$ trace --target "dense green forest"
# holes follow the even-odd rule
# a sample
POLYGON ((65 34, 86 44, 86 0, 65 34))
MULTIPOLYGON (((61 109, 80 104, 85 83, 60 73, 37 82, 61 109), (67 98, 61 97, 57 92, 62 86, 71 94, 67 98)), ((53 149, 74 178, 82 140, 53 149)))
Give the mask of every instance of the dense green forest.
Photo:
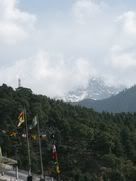
MULTIPOLYGON (((0 88, 0 129, 10 132, 14 131, 18 134, 14 136, 11 134, 5 134, 2 130, 0 133, 0 144, 5 155, 12 158, 17 158, 20 168, 24 169, 28 168, 26 140, 22 136, 25 131, 25 127, 22 126, 17 129, 18 116, 24 107, 26 107, 28 124, 31 124, 33 117, 37 114, 39 119, 41 132, 47 135, 47 138, 42 140, 42 145, 44 168, 46 174, 56 177, 57 175, 54 168, 54 163, 51 156, 51 146, 53 141, 57 145, 57 149, 61 173, 60 176, 63 181, 136 181, 136 113, 115 113, 117 114, 101 112, 103 113, 98 113, 91 109, 83 108, 79 106, 73 106, 62 101, 54 100, 42 95, 34 95, 30 89, 21 87, 15 90, 7 85, 3 84, 0 88), (53 134, 55 138, 51 138, 53 134)), ((40 173, 40 168, 38 144, 37 140, 30 139, 31 154, 32 162, 32 171, 36 173, 40 173)), ((36 133, 36 129, 34 129, 29 131, 29 135, 36 133)))

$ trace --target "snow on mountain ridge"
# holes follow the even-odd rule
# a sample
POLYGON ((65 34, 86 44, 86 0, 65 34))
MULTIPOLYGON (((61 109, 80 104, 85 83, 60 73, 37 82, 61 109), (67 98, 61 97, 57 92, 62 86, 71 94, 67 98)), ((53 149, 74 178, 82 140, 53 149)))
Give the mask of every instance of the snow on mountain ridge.
POLYGON ((122 86, 117 87, 106 85, 106 84, 102 79, 96 78, 91 78, 86 87, 87 88, 82 88, 82 87, 71 91, 63 97, 60 99, 62 99, 66 102, 76 102, 80 101, 84 99, 90 99, 99 100, 104 99, 116 94, 125 88, 122 86))

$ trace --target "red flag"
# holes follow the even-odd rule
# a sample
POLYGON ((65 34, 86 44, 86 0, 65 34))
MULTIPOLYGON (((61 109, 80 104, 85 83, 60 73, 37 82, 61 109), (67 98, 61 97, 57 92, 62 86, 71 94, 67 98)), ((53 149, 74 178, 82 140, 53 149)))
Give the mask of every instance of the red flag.
POLYGON ((55 144, 53 145, 52 146, 52 159, 54 160, 58 160, 58 158, 56 148, 55 144))

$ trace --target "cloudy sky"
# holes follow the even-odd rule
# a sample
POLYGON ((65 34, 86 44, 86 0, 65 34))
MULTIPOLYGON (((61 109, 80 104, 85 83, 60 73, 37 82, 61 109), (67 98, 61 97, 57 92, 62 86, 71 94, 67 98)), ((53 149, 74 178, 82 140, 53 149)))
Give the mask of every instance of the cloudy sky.
POLYGON ((105 80, 107 84, 115 85, 116 86, 121 85, 130 86, 136 83, 136 0, 51 0, 0 0, 0 84, 5 83, 16 88, 18 78, 21 78, 22 86, 31 88, 36 93, 45 94, 52 97, 55 96, 61 96, 65 94, 69 91, 78 87, 86 86, 90 77, 100 77, 105 80))

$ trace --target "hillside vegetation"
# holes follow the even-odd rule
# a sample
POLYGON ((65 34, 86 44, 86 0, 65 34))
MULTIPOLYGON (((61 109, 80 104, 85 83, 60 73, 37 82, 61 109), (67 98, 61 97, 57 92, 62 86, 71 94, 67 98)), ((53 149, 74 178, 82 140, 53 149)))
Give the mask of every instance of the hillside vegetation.
MULTIPOLYGON (((122 113, 112 114, 104 112, 98 113, 91 109, 83 108, 79 106, 74 106, 58 101, 53 100, 45 96, 33 94, 30 89, 21 87, 15 90, 4 84, 0 87, 0 129, 11 132, 13 131, 17 132, 16 137, 10 134, 6 134, 1 130, 0 143, 4 153, 7 157, 17 158, 20 168, 24 169, 28 168, 26 140, 22 136, 25 132, 25 128, 22 124, 21 128, 17 128, 18 118, 19 113, 26 107, 28 124, 31 124, 33 118, 37 113, 40 123, 41 132, 47 135, 46 139, 42 140, 42 147, 44 167, 45 174, 51 175, 55 177, 57 176, 54 167, 54 163, 51 156, 51 148, 52 142, 56 142, 61 173, 60 176, 63 181, 135 181, 136 179, 136 113, 122 113), (51 138, 53 134, 55 137, 51 138)), ((38 142, 30 138, 30 143, 32 163, 32 171, 40 174, 40 166, 39 157, 38 142)), ((29 136, 37 133, 35 129, 29 131, 29 136)))

